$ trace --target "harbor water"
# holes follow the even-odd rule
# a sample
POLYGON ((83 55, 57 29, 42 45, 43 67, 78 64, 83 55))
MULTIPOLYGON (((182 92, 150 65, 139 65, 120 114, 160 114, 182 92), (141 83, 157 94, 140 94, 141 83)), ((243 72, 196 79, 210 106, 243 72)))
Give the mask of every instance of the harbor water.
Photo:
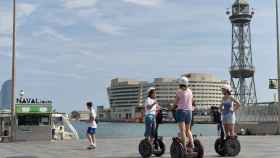
MULTIPOLYGON (((98 138, 138 138, 143 137, 144 131, 144 124, 138 123, 115 123, 103 122, 98 124, 98 128, 96 134, 98 138)), ((216 125, 200 124, 198 124, 193 126, 193 134, 206 136, 216 136, 217 134, 217 129, 216 125)), ((159 134, 160 136, 169 137, 176 136, 178 131, 177 126, 176 124, 169 123, 167 124, 160 124, 159 129, 159 134)), ((71 123, 73 124, 73 125, 76 129, 81 139, 85 139, 86 137, 86 132, 88 125, 88 124, 84 122, 75 121, 71 123)))

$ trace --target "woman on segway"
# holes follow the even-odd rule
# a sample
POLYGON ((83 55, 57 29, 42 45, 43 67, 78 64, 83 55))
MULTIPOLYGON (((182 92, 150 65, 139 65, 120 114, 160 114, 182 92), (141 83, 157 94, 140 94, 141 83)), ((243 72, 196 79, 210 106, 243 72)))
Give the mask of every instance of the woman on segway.
POLYGON ((156 100, 155 88, 153 87, 152 87, 148 89, 148 97, 145 102, 145 139, 140 141, 139 146, 138 145, 139 152, 143 158, 148 158, 154 155, 157 157, 159 157, 164 154, 165 150, 165 145, 163 142, 162 138, 158 136, 158 124, 161 122, 160 118, 161 120, 160 114, 161 116, 160 108, 156 100))
POLYGON ((191 129, 192 116, 193 106, 192 107, 193 99, 193 95, 191 89, 188 88, 189 81, 188 78, 184 77, 181 77, 179 80, 179 89, 176 93, 175 105, 174 110, 176 107, 175 119, 176 117, 176 122, 178 123, 178 127, 181 135, 181 137, 184 147, 186 147, 186 149, 185 151, 190 153, 193 151, 194 147, 194 143, 192 134, 191 129), (189 141, 187 145, 187 137, 189 141))
POLYGON ((222 120, 225 131, 226 136, 230 138, 234 138, 235 136, 235 131, 234 127, 236 122, 236 119, 235 112, 239 109, 240 105, 239 101, 234 98, 231 94, 231 92, 232 90, 230 85, 229 84, 225 84, 222 88, 222 92, 224 96, 223 95, 222 101, 222 105, 221 103, 220 109, 222 113, 222 120))
POLYGON ((153 143, 155 135, 156 123, 156 113, 158 108, 159 110, 159 105, 157 101, 156 100, 156 94, 155 90, 157 90, 153 87, 150 87, 147 92, 148 92, 148 96, 145 102, 145 134, 144 134, 147 139, 152 143, 153 143))

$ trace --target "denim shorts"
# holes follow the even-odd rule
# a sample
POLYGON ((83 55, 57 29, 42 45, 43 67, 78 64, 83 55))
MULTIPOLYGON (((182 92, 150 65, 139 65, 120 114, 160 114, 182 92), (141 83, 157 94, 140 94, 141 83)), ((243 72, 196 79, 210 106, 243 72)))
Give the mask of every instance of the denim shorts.
POLYGON ((145 132, 144 136, 147 137, 154 137, 155 133, 156 123, 155 115, 149 114, 150 115, 146 115, 145 118, 145 132))
POLYGON ((87 134, 96 134, 96 128, 88 127, 87 132, 87 134))
POLYGON ((185 122, 186 124, 190 124, 192 120, 192 111, 188 110, 177 110, 175 116, 176 122, 179 123, 185 122))
POLYGON ((236 117, 234 113, 225 113, 227 114, 223 114, 222 118, 223 124, 235 124, 236 122, 236 117))

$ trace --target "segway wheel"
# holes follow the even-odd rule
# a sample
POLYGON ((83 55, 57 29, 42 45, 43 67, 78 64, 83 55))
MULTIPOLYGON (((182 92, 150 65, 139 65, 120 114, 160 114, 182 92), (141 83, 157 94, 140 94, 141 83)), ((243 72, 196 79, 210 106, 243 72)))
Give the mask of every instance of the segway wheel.
POLYGON ((218 138, 215 142, 215 149, 216 153, 220 155, 221 156, 226 156, 226 153, 223 141, 221 138, 218 138))
POLYGON ((153 154, 157 157, 158 157, 162 156, 165 152, 165 145, 163 141, 159 139, 158 140, 157 139, 155 143, 157 143, 157 148, 154 147, 154 153, 153 154))
POLYGON ((237 139, 228 139, 227 141, 226 139, 225 145, 225 149, 228 157, 229 156, 233 156, 233 157, 238 155, 239 154, 241 150, 241 146, 239 140, 237 139))
POLYGON ((150 143, 148 139, 145 139, 141 141, 138 148, 139 150, 140 155, 144 158, 150 158, 152 155, 153 151, 153 147, 151 143, 150 143))
POLYGON ((173 138, 173 141, 170 148, 170 152, 171 158, 184 158, 185 156, 185 148, 184 146, 181 142, 179 138, 173 138))
POLYGON ((194 142, 194 147, 195 145, 194 152, 198 153, 197 154, 196 158, 203 158, 204 156, 204 148, 201 142, 199 141, 201 140, 195 139, 194 142))

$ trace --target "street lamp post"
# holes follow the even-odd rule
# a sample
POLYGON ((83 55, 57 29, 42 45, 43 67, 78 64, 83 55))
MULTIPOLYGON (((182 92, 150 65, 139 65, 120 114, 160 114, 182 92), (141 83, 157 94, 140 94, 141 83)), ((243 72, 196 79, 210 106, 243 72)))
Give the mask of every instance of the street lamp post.
POLYGON ((276 1, 276 32, 277 36, 276 34, 277 38, 277 69, 278 77, 277 75, 278 87, 278 107, 279 105, 278 109, 279 107, 278 114, 278 132, 280 132, 280 83, 279 85, 280 77, 280 59, 279 59, 280 57, 279 52, 280 54, 279 38, 279 25, 278 10, 278 0, 274 0, 276 1))
POLYGON ((16 123, 16 116, 15 97, 15 91, 16 73, 16 64, 15 59, 16 53, 15 55, 16 43, 16 0, 13 0, 13 19, 12 36, 12 92, 11 109, 11 141, 15 141, 15 137, 16 123))

